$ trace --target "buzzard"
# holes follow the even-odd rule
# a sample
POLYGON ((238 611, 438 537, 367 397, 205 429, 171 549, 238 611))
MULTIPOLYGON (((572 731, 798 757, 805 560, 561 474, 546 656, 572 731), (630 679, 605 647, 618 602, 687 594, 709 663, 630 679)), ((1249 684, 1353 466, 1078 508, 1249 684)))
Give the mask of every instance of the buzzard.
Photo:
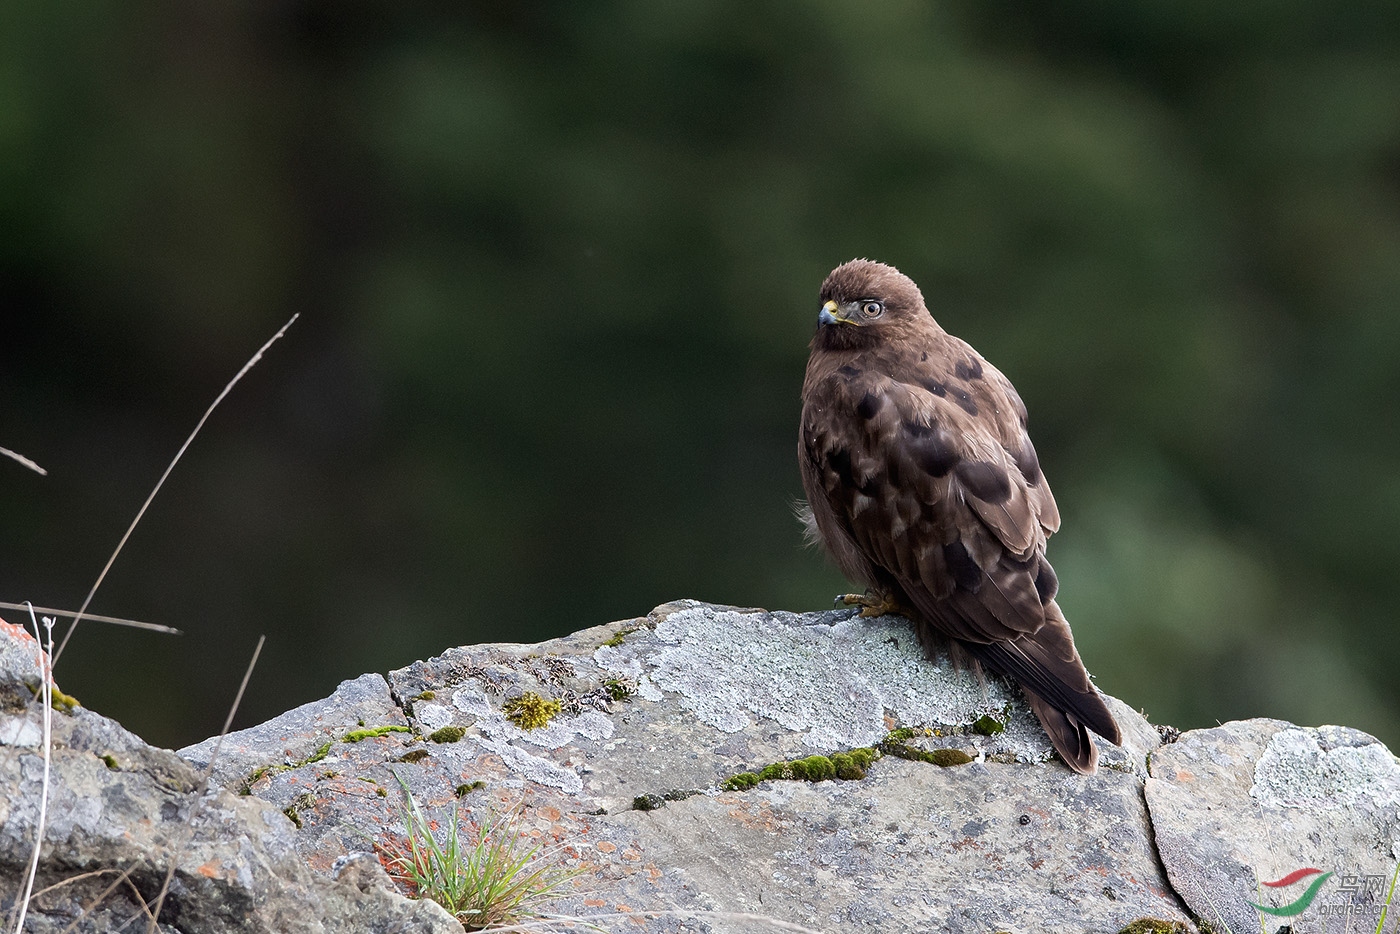
POLYGON ((1067 623, 1055 601, 1058 579, 1045 557, 1046 540, 1059 526, 1058 510, 1026 429, 1027 410, 1008 379, 962 340, 944 331, 933 319, 916 284, 892 266, 855 259, 833 270, 820 288, 820 310, 802 392, 799 461, 809 512, 804 514, 810 536, 822 543, 844 575, 868 588, 865 595, 843 597, 868 617, 895 609, 911 618, 926 649, 947 644, 955 656, 1016 680, 1057 751, 1074 770, 1093 773, 1098 753, 1088 731, 1119 744, 1120 731, 1082 665, 1067 623))

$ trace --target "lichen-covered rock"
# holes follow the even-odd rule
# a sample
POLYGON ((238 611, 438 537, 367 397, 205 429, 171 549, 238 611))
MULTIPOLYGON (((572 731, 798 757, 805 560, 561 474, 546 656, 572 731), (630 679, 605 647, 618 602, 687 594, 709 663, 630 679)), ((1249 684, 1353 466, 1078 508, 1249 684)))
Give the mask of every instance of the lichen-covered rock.
MULTIPOLYGON (((460 932, 460 926, 435 905, 410 901, 386 887, 362 886, 313 872, 296 853, 294 824, 263 800, 234 795, 216 786, 198 798, 199 774, 175 753, 149 746, 115 722, 78 707, 52 716, 52 756, 44 844, 25 931, 57 933, 76 920, 78 932, 107 932, 137 919, 127 930, 145 930, 145 902, 153 902, 171 865, 175 871, 160 919, 162 932, 191 934, 371 931, 460 932)), ((14 627, 0 625, 0 694, 7 698, 0 742, 0 876, 0 917, 9 917, 32 853, 40 808, 43 762, 41 705, 16 700, 29 693, 24 684, 37 675, 37 645, 14 627)))
MULTIPOLYGON (((495 644, 457 648, 394 672, 346 681, 332 696, 226 738, 192 841, 177 847, 198 766, 211 761, 212 740, 182 750, 188 764, 85 710, 57 716, 56 774, 41 884, 67 883, 37 899, 33 931, 60 931, 81 904, 130 867, 134 889, 149 899, 174 852, 177 870, 162 932, 457 930, 441 909, 399 897, 371 851, 403 843, 402 785, 441 823, 456 811, 467 833, 504 815, 552 861, 577 873, 552 911, 584 917, 603 930, 757 932, 782 922, 818 931, 1189 931, 1193 912, 1221 929, 1254 930, 1261 883, 1315 866, 1297 885, 1265 890, 1268 905, 1286 902, 1326 873, 1313 907, 1344 908, 1374 925, 1380 879, 1400 856, 1400 768, 1385 746, 1358 731, 1257 720, 1187 733, 1163 747, 1156 728, 1121 702, 1106 698, 1123 732, 1123 747, 1101 744, 1099 772, 1083 777, 1057 761, 1017 690, 926 658, 902 619, 859 620, 852 612, 772 613, 680 601, 635 618, 534 645, 495 644)), ((0 804, 0 871, 15 878, 33 831, 40 743, 25 681, 37 679, 33 640, 0 631, 0 752, 0 778, 21 791, 0 804)), ((89 915, 82 930, 114 929, 141 907, 123 884, 89 915)))
POLYGON ((1260 921, 1252 902, 1275 907, 1296 904, 1325 871, 1332 873, 1297 917, 1300 921, 1345 915, 1352 930, 1374 930, 1400 853, 1400 763, 1381 742, 1361 731, 1340 727, 1301 728, 1279 720, 1254 719, 1186 733, 1154 754, 1146 794, 1159 851, 1173 885, 1193 911, 1220 930, 1252 930, 1260 921), (1303 869, 1318 869, 1287 885, 1267 886, 1303 869))
MULTIPOLYGON (((769 613, 681 601, 637 618, 535 645, 496 644, 456 648, 388 675, 388 683, 417 733, 389 733, 355 744, 337 743, 317 762, 286 769, 287 755, 243 763, 256 776, 251 792, 300 815, 297 846, 311 866, 328 867, 341 853, 402 834, 398 781, 406 782, 420 803, 444 815, 455 805, 469 822, 520 807, 523 828, 555 848, 553 859, 580 872, 575 893, 553 909, 577 915, 629 915, 628 930, 746 931, 737 915, 760 915, 825 931, 1116 931, 1142 915, 1185 921, 1152 850, 1140 789, 1156 731, 1128 707, 1110 700, 1128 738, 1123 749, 1105 745, 1100 773, 1081 777, 1057 761, 1017 691, 925 657, 907 621, 891 618, 865 622, 849 611, 809 614, 769 613), (509 715, 531 694, 531 709, 559 708, 544 723, 520 724, 509 715), (895 727, 908 757, 879 751, 895 727)), ((297 714, 315 716, 328 736, 355 726, 334 696, 297 714)), ((247 775, 230 777, 230 788, 246 785, 247 775)))

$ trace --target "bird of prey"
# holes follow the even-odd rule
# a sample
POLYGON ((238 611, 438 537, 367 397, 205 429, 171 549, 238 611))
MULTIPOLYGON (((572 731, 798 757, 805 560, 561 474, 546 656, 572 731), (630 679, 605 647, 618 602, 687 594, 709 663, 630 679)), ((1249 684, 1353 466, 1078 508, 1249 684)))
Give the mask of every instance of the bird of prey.
POLYGON ((819 314, 802 392, 799 461, 809 511, 803 511, 810 537, 821 542, 843 574, 868 588, 865 595, 843 597, 868 617, 895 610, 911 617, 927 650, 942 646, 1018 683, 1057 751, 1076 772, 1093 773, 1098 757, 1089 730, 1118 745, 1120 731, 1081 663, 1068 625, 1055 601, 1058 579, 1045 557, 1046 538, 1059 527, 1059 512, 1026 430, 1027 410, 1008 379, 962 340, 944 331, 931 315, 916 284, 892 266, 855 259, 832 270, 821 287, 819 314))

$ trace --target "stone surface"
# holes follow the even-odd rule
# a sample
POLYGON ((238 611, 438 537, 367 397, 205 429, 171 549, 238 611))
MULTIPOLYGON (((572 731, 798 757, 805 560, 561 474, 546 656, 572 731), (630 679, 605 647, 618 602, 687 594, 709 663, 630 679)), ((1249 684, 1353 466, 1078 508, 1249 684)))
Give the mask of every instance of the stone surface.
MULTIPOLYGON (((551 910, 589 917, 611 930, 619 913, 631 917, 626 930, 677 931, 763 930, 737 917, 756 914, 821 931, 1116 931, 1139 916, 1186 920, 1154 856, 1141 793, 1147 754, 1158 744, 1156 730, 1124 705, 1109 699, 1125 731, 1125 748, 1103 746, 1103 767, 1095 777, 1078 776, 1058 761, 1016 691, 925 658, 907 621, 860 621, 849 611, 800 615, 718 607, 681 601, 636 618, 535 645, 485 645, 456 648, 388 675, 388 683, 416 731, 334 744, 325 758, 303 766, 261 773, 250 789, 278 807, 295 809, 303 825, 295 844, 312 867, 329 868, 341 853, 401 837, 400 778, 423 805, 445 816, 456 806, 468 824, 519 807, 524 828, 554 849, 559 864, 581 871, 574 893, 551 910), (726 778, 776 762, 877 744, 895 727, 929 728, 907 742, 918 749, 960 749, 976 761, 948 768, 885 755, 863 780, 808 782, 771 779, 745 791, 724 791, 726 778), (522 730, 506 716, 507 702, 529 691, 560 702, 563 710, 543 729, 522 730), (1006 724, 1003 732, 982 736, 969 725, 989 714, 1006 724), (444 726, 462 729, 454 743, 426 739, 444 726), (650 795, 656 810, 633 810, 637 797, 650 795)), ((328 735, 355 730, 351 714, 334 696, 313 713, 328 735)), ((250 766, 286 764, 281 754, 250 766)), ((229 777, 231 788, 247 783, 248 774, 229 777)))
MULTIPOLYGON (((505 818, 548 862, 577 873, 548 911, 611 931, 1117 932, 1142 916, 1190 924, 1192 911, 1221 930, 1257 930, 1259 886, 1307 865, 1332 871, 1298 930, 1324 929, 1334 908, 1351 906, 1351 930, 1375 929, 1375 881, 1400 859, 1400 766, 1386 748, 1362 732, 1258 720, 1189 732, 1163 747, 1156 728, 1115 698, 1107 700, 1124 733, 1123 747, 1102 744, 1099 773, 1082 777, 1058 762, 1017 691, 925 657, 905 620, 858 620, 851 611, 798 615, 679 601, 648 614, 535 645, 496 644, 457 648, 394 672, 346 681, 332 696, 226 738, 191 842, 177 846, 200 767, 211 761, 212 741, 168 754, 87 710, 56 716, 55 779, 41 884, 63 883, 34 901, 39 913, 26 930, 57 931, 127 867, 133 872, 85 919, 78 930, 115 930, 153 893, 174 850, 178 873, 162 932, 459 930, 440 908, 400 897, 375 854, 404 843, 403 788, 443 827, 456 816, 465 834, 505 818), (862 747, 883 749, 864 772, 817 782, 772 778, 733 785, 732 777, 770 765, 862 747), (511 711, 531 693, 550 721, 528 730, 511 711)), ((0 632, 0 780, 20 789, 0 806, 0 871, 11 894, 32 838, 41 745, 27 687, 38 679, 35 646, 10 627, 0 632)), ((1264 891, 1270 905, 1293 900, 1307 883, 1264 891)))
POLYGON ((217 745, 219 749, 211 779, 217 783, 231 786, 260 767, 279 767, 303 761, 312 756, 326 744, 335 742, 348 731, 362 727, 366 724, 407 726, 407 721, 392 696, 383 675, 368 673, 356 679, 343 682, 330 697, 300 706, 255 727, 228 734, 220 743, 218 736, 181 749, 178 754, 202 770, 208 764, 217 745))
POLYGON ((1300 898, 1318 874, 1272 889, 1259 885, 1308 867, 1335 873, 1318 891, 1312 905, 1294 921, 1324 925, 1333 920, 1337 930, 1375 930, 1392 872, 1400 858, 1400 762, 1373 736, 1345 727, 1300 728, 1279 720, 1256 719, 1190 732, 1154 754, 1145 791, 1160 854, 1172 884, 1195 913, 1220 929, 1254 930, 1260 915, 1249 903, 1284 906, 1300 898))
MULTIPOLYGON (((415 931, 425 934, 462 930, 458 924, 434 904, 411 901, 384 886, 362 885, 313 872, 296 853, 294 825, 274 807, 255 797, 239 797, 217 787, 198 798, 199 776, 190 764, 170 751, 153 748, 112 721, 80 707, 66 713, 54 712, 50 787, 38 878, 25 931, 59 932, 80 916, 76 931, 115 931, 135 916, 143 919, 127 930, 145 930, 143 901, 153 901, 171 864, 176 868, 159 929, 170 934, 221 934, 227 932, 415 931)), ((5 741, 40 728, 42 711, 22 683, 38 676, 36 645, 11 626, 0 627, 0 696, 10 729, 0 735, 0 825, 0 916, 9 916, 33 850, 41 799, 44 754, 40 744, 5 741)))

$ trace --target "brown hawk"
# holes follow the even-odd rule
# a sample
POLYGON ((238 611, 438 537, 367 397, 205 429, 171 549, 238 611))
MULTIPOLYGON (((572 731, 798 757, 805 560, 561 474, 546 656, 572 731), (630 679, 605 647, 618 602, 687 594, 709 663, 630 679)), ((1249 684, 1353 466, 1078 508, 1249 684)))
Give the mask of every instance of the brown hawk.
POLYGON ((1120 731, 1081 663, 1068 625, 1055 601, 1058 579, 1045 557, 1046 538, 1059 527, 1058 510, 1026 430, 1027 411, 1010 382, 967 343, 945 332, 932 317, 916 284, 890 265, 855 259, 834 269, 821 286, 818 330, 813 339, 802 394, 799 462, 810 511, 808 527, 847 577, 868 587, 867 596, 844 598, 870 616, 895 608, 911 617, 927 649, 951 641, 951 651, 1018 682, 1058 753, 1078 772, 1093 773, 1098 757, 1089 730, 1117 744, 1120 731))

